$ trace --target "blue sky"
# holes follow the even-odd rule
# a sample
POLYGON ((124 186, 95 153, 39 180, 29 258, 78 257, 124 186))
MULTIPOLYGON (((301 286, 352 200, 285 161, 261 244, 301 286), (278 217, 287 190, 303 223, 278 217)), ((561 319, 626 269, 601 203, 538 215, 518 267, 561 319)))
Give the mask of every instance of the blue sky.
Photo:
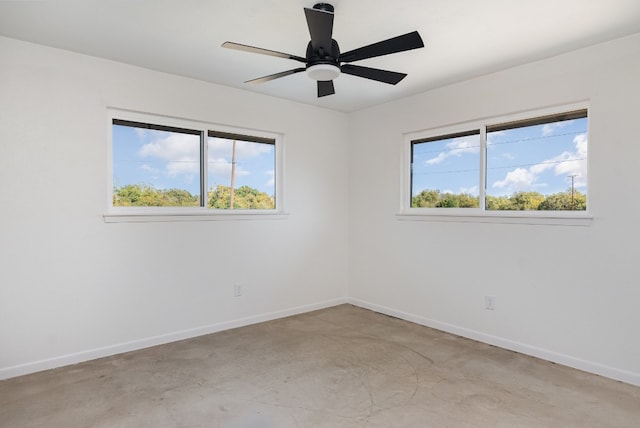
MULTIPOLYGON (((546 195, 565 191, 571 187, 571 176, 574 176, 574 188, 586 194, 587 176, 587 118, 577 119, 487 133, 487 194, 494 196, 507 196, 519 191, 536 191, 546 195)), ((414 144, 413 179, 412 193, 415 195, 426 189, 438 190, 442 192, 479 194, 480 135, 469 136, 414 144)))
MULTIPOLYGON (((160 189, 178 188, 187 190, 194 195, 199 195, 199 176, 200 136, 171 132, 142 129, 127 126, 113 125, 112 129, 113 147, 113 180, 115 188, 130 184, 145 184, 160 189)), ((257 189, 270 195, 274 195, 275 146, 270 144, 237 141, 236 147, 235 188, 246 185, 257 189)), ((220 185, 230 186, 231 178, 232 140, 208 137, 208 188, 220 185)))

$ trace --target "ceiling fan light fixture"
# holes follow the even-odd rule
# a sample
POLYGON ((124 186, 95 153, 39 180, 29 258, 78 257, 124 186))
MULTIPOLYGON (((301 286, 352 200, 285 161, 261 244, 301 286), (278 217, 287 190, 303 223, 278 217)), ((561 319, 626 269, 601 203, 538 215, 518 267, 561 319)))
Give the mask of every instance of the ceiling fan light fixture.
POLYGON ((315 64, 317 65, 312 65, 306 68, 306 74, 312 79, 318 81, 330 81, 336 78, 340 75, 340 69, 338 66, 330 64, 315 64))

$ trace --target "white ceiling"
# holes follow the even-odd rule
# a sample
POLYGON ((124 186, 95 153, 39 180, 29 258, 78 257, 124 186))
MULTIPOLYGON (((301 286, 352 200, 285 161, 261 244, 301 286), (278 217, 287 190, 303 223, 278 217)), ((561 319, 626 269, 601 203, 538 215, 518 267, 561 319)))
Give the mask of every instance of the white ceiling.
POLYGON ((335 80, 336 94, 318 99, 314 82, 301 73, 258 85, 243 84, 246 80, 298 67, 300 62, 221 48, 223 41, 232 41, 288 53, 304 57, 309 37, 303 7, 314 7, 314 0, 162 0, 86 1, 0 1, 0 35, 136 65, 143 67, 347 112, 357 110, 445 85, 634 33, 640 32, 640 0, 327 0, 335 7, 334 36, 343 52, 415 30, 419 30, 426 48, 360 61, 355 64, 408 73, 408 77, 395 86, 343 74, 335 80))

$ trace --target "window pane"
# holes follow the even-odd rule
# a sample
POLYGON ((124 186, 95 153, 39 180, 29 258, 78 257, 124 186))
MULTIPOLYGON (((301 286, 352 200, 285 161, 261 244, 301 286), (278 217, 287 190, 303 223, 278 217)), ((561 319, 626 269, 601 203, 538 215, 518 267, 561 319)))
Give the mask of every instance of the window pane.
POLYGON ((181 132, 173 128, 164 131, 162 126, 142 124, 134 125, 115 124, 122 121, 115 120, 112 127, 113 173, 113 206, 136 206, 141 207, 164 206, 178 207, 183 206, 200 206, 200 135, 187 131, 181 132))
POLYGON ((467 133, 413 142, 412 150, 411 192, 412 200, 411 207, 425 207, 434 208, 441 207, 474 208, 479 207, 479 194, 480 134, 476 131, 472 133, 467 133))
POLYGON ((207 206, 216 209, 275 209, 275 144, 242 140, 238 138, 226 138, 211 136, 208 139, 208 188, 207 206))
POLYGON ((516 127, 494 131, 487 133, 487 187, 486 210, 586 210, 587 180, 587 120, 585 111, 582 117, 565 120, 556 120, 550 119, 545 123, 534 120, 535 125, 520 124, 516 127))

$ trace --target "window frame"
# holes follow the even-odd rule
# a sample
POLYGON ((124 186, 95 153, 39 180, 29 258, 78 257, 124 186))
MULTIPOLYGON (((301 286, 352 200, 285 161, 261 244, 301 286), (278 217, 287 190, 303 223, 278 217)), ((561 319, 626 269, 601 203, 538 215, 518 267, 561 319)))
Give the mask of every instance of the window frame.
MULTIPOLYGON (((587 110, 587 124, 588 146, 590 146, 591 112, 587 101, 558 106, 526 111, 495 117, 485 118, 407 133, 403 135, 401 159, 401 171, 400 210, 395 214, 399 220, 498 223, 568 225, 589 226, 593 219, 589 195, 591 176, 587 173, 587 209, 579 211, 504 211, 486 209, 487 153, 487 129, 494 129, 499 126, 504 126, 551 116, 560 116, 576 111, 587 110), (444 136, 469 133, 479 130, 480 138, 479 174, 478 179, 480 204, 478 208, 434 208, 412 207, 412 149, 415 142, 434 140, 444 136)), ((590 171, 590 155, 587 159, 587 171, 590 171)))
MULTIPOLYGON (((107 190, 106 211, 103 215, 104 221, 108 223, 129 222, 184 221, 240 220, 281 219, 287 216, 284 207, 284 193, 283 176, 284 152, 283 135, 280 133, 256 130, 168 116, 114 108, 107 108, 107 190), (274 171, 275 187, 275 209, 222 209, 210 208, 206 206, 188 207, 121 207, 113 206, 113 137, 112 132, 114 120, 119 121, 158 125, 159 127, 198 131, 204 140, 204 144, 201 143, 200 164, 200 173, 201 179, 207 175, 207 141, 211 131, 218 135, 223 135, 248 137, 248 140, 257 142, 272 141, 275 147, 274 171)), ((200 199, 207 198, 202 192, 202 184, 200 199)))

